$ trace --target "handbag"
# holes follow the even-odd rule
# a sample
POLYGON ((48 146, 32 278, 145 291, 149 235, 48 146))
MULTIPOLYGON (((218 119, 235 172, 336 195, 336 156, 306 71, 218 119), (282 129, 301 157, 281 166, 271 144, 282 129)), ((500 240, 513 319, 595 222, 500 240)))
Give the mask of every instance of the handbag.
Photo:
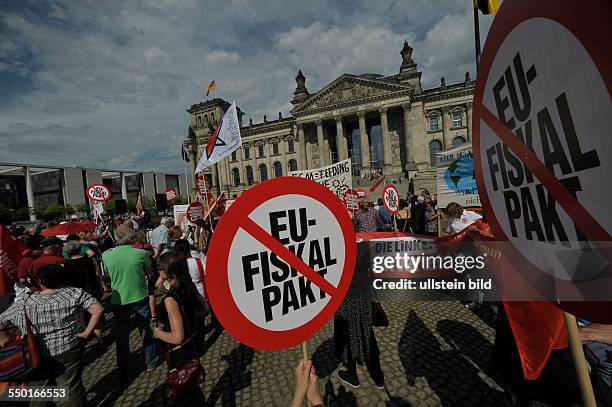
POLYGON ((0 381, 18 381, 40 366, 40 356, 39 349, 33 334, 29 317, 26 310, 26 303, 31 294, 30 293, 24 302, 24 307, 25 335, 13 344, 8 344, 0 350, 0 381))
MULTIPOLYGON (((167 364, 169 371, 167 372, 166 383, 168 397, 174 397, 194 388, 203 383, 205 379, 205 371, 198 358, 195 357, 178 367, 170 369, 171 363, 172 353, 182 349, 189 342, 193 347, 194 355, 198 354, 193 340, 196 333, 192 333, 189 338, 180 345, 172 349, 167 352, 167 364)), ((188 328, 188 325, 182 305, 174 296, 173 298, 177 301, 184 322, 183 326, 188 328)))

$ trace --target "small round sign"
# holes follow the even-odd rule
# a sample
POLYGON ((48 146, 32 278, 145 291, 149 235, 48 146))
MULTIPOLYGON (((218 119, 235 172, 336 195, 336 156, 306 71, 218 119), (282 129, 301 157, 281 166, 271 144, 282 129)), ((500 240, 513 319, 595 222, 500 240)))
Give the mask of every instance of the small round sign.
POLYGON ((244 192, 229 208, 216 227, 209 247, 207 283, 211 304, 219 320, 230 335, 240 342, 252 348, 264 350, 281 350, 294 346, 306 340, 320 330, 334 314, 342 302, 351 282, 355 265, 356 237, 351 220, 342 202, 329 190, 316 182, 304 178, 280 177, 257 185, 244 192))
POLYGON ((345 205, 347 209, 351 210, 355 210, 359 209, 359 195, 356 190, 352 189, 348 189, 344 194, 343 200, 345 205))
POLYGON ((108 201, 112 197, 112 193, 109 187, 105 185, 99 184, 92 184, 87 187, 87 196, 92 200, 98 202, 104 202, 108 201))
POLYGON ((166 188, 168 189, 164 190, 164 194, 166 194, 167 201, 173 201, 176 199, 177 195, 175 190, 171 188, 166 188))
POLYGON ((400 197, 399 192, 396 187, 392 184, 387 184, 384 188, 382 192, 382 198, 384 207, 392 214, 398 213, 399 208, 399 203, 400 197))
POLYGON ((197 201, 190 204, 187 209, 186 214, 187 217, 190 222, 194 223, 198 220, 202 219, 204 215, 204 206, 199 202, 197 201))
POLYGON ((360 199, 361 198, 365 198, 367 195, 367 191, 364 189, 357 189, 356 191, 360 199))

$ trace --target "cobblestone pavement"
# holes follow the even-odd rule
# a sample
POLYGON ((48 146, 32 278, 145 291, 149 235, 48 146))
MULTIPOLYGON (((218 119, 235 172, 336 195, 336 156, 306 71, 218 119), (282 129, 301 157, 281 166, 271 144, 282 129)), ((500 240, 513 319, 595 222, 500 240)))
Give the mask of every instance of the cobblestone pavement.
MULTIPOLYGON (((383 306, 389 317, 389 328, 374 328, 381 352, 381 363, 386 379, 386 390, 378 390, 363 367, 358 368, 361 386, 355 389, 342 385, 335 372, 342 366, 333 358, 333 322, 328 323, 308 344, 309 351, 320 377, 326 403, 330 406, 509 406, 508 398, 499 385, 500 381, 490 366, 489 359, 495 334, 492 314, 487 308, 472 312, 457 302, 428 302, 384 301, 383 306)), ((144 371, 142 350, 136 330, 130 335, 134 364, 128 382, 120 382, 115 365, 115 350, 114 343, 100 349, 88 347, 85 357, 84 381, 90 405, 111 406, 158 406, 175 405, 196 406, 289 406, 293 383, 292 370, 301 356, 301 347, 277 352, 255 351, 236 342, 225 332, 218 330, 207 333, 206 353, 201 359, 206 371, 206 381, 199 390, 179 401, 166 400, 164 395, 165 363, 152 371, 144 371)), ((110 330, 104 334, 112 335, 110 330)))

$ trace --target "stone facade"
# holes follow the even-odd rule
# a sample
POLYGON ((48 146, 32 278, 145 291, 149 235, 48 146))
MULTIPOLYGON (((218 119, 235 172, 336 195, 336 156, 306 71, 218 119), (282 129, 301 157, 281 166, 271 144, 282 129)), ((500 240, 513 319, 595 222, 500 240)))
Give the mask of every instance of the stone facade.
MULTIPOLYGON (((251 185, 276 176, 285 175, 291 170, 317 168, 348 158, 352 158, 354 177, 362 176, 374 170, 381 171, 389 177, 408 177, 413 180, 415 190, 425 188, 435 192, 435 171, 430 163, 434 152, 471 140, 472 102, 475 84, 466 72, 465 82, 447 85, 442 77, 440 86, 432 89, 421 89, 421 74, 412 58, 412 48, 406 43, 401 51, 402 63, 398 74, 384 77, 376 74, 344 74, 313 94, 308 93, 305 77, 301 71, 297 74, 291 117, 283 118, 279 112, 277 118, 269 121, 265 115, 262 123, 242 123, 242 112, 239 112, 243 145, 233 156, 204 171, 215 192, 225 191, 229 196, 238 195, 251 185)), ((188 111, 190 115, 190 131, 184 146, 191 152, 193 168, 216 125, 230 104, 222 99, 216 99, 193 105, 188 111)))

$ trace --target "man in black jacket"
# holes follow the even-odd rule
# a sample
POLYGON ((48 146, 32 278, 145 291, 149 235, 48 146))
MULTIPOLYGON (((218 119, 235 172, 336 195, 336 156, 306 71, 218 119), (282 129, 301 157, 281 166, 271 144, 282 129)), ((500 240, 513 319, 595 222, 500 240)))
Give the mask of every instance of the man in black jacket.
POLYGON ((411 211, 411 219, 413 232, 416 234, 425 234, 425 222, 426 224, 424 198, 421 194, 417 199, 417 202, 412 204, 411 211))

